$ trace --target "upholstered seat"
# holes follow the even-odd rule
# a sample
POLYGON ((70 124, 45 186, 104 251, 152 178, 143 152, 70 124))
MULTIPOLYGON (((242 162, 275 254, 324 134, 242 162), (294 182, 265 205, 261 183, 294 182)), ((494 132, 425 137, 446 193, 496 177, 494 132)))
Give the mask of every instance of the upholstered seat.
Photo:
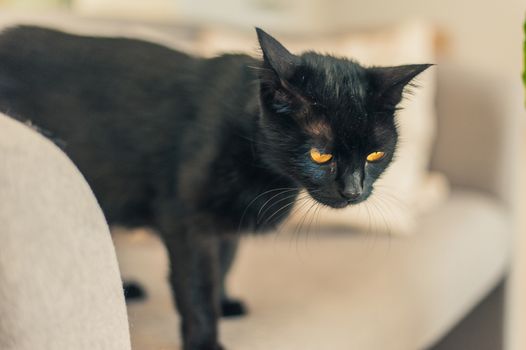
MULTIPOLYGON (((425 348, 445 333, 471 309, 502 277, 508 263, 511 234, 508 214, 496 199, 473 191, 455 190, 447 202, 421 219, 417 235, 405 238, 341 232, 322 232, 312 226, 309 235, 282 232, 277 235, 247 238, 243 243, 230 282, 233 293, 245 299, 251 311, 249 317, 223 321, 221 326, 224 343, 230 349, 318 350, 328 348, 332 349, 403 350, 425 348)), ((129 305, 129 313, 133 343, 136 349, 171 349, 178 341, 176 313, 171 312, 171 298, 165 276, 167 263, 162 245, 155 236, 141 233, 134 236, 118 235, 116 241, 124 275, 143 282, 150 294, 147 302, 129 305)))

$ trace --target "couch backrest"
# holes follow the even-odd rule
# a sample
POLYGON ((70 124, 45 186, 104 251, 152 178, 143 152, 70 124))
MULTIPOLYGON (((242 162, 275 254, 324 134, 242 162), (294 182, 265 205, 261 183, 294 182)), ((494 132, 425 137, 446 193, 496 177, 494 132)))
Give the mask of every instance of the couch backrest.
POLYGON ((438 93, 437 98, 438 120, 438 133, 431 167, 446 174, 453 185, 481 189, 497 196, 508 204, 512 204, 515 196, 522 158, 521 136, 524 124, 524 112, 523 93, 517 72, 517 81, 511 82, 494 78, 478 72, 473 72, 468 69, 443 63, 438 65, 438 93))

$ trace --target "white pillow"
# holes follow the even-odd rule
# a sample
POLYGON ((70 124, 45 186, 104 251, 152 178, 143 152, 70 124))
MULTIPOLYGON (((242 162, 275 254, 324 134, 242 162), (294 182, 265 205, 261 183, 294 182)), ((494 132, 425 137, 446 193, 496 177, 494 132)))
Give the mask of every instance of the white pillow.
MULTIPOLYGON (((376 182, 374 194, 365 203, 337 210, 324 207, 317 212, 313 209, 307 214, 310 205, 298 206, 293 211, 291 217, 284 225, 289 229, 296 229, 301 223, 315 225, 317 229, 321 227, 342 228, 356 228, 362 230, 400 234, 409 234, 414 231, 418 213, 423 210, 428 210, 445 198, 448 192, 448 185, 444 177, 437 174, 432 175, 427 170, 435 134, 435 115, 434 102, 436 78, 436 68, 431 68, 417 77, 416 82, 421 88, 415 89, 400 105, 404 108, 398 112, 396 117, 400 133, 400 139, 395 159, 383 176, 376 182)), ((410 22, 390 29, 375 31, 331 36, 302 38, 286 36, 269 31, 290 50, 297 53, 307 50, 313 50, 353 58, 364 65, 378 65, 383 66, 420 63, 434 63, 434 31, 431 26, 421 22, 410 22)), ((235 51, 255 53, 259 51, 254 33, 242 33, 219 29, 211 29, 202 31, 197 52, 205 56, 212 56, 222 52, 235 51)))

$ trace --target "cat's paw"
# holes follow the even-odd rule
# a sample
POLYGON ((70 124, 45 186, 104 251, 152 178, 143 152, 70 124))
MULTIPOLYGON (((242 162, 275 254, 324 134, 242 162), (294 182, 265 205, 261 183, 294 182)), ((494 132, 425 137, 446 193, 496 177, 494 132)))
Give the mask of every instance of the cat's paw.
POLYGON ((215 344, 196 344, 190 345, 192 344, 186 344, 183 348, 183 350, 226 350, 223 346, 217 343, 213 343, 215 344))
POLYGON ((147 298, 146 297, 146 293, 143 287, 139 284, 135 282, 129 281, 124 281, 123 285, 125 300, 127 303, 132 302, 142 301, 147 298))
POLYGON ((237 299, 223 299, 221 302, 221 307, 222 317, 228 318, 231 317, 238 317, 246 315, 248 311, 246 306, 245 305, 241 300, 237 299))

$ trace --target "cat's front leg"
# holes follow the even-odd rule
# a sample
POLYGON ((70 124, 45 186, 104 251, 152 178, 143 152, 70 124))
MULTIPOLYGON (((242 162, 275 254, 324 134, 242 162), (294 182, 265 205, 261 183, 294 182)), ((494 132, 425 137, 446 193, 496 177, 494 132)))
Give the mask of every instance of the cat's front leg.
POLYGON ((230 235, 232 236, 223 237, 220 242, 220 253, 221 281, 221 313, 223 317, 236 317, 244 315, 247 313, 247 309, 245 305, 241 300, 232 298, 228 295, 226 285, 226 278, 234 260, 239 243, 239 235, 230 235))
POLYGON ((222 350, 218 340, 218 321, 220 314, 220 297, 221 291, 219 253, 219 238, 208 230, 200 231, 193 228, 188 229, 180 229, 175 232, 163 235, 170 261, 170 274, 169 278, 177 308, 181 316, 182 333, 184 350, 222 350))

